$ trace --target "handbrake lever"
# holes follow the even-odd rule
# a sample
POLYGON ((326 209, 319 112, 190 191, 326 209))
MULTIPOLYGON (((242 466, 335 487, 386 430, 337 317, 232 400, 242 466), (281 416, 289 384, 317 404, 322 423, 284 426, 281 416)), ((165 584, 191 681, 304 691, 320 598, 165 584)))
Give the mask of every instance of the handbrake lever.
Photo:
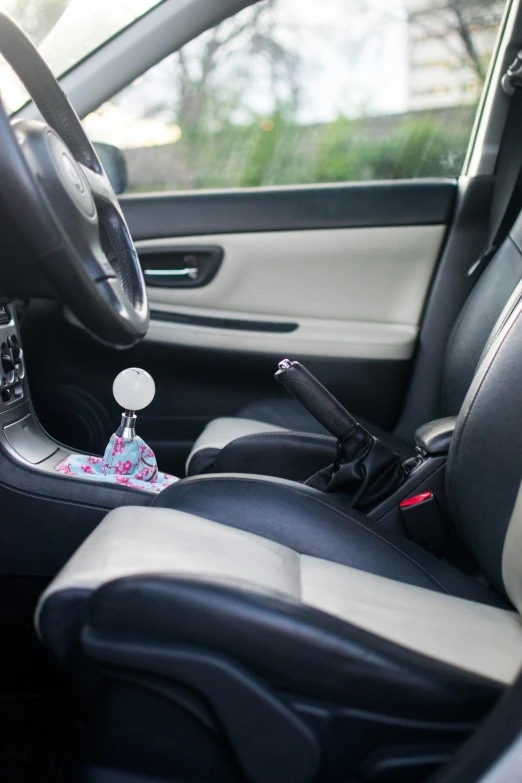
POLYGON ((275 378, 330 432, 337 438, 337 457, 333 463, 311 476, 305 483, 313 488, 326 492, 343 492, 348 496, 354 508, 364 511, 375 506, 385 498, 390 496, 405 479, 411 467, 361 425, 341 404, 300 362, 284 359, 279 363, 275 378))
POLYGON ((356 419, 352 416, 320 381, 298 361, 291 361, 286 358, 279 362, 278 369, 274 377, 285 386, 290 393, 330 432, 339 440, 343 441, 351 430, 357 425, 356 419))

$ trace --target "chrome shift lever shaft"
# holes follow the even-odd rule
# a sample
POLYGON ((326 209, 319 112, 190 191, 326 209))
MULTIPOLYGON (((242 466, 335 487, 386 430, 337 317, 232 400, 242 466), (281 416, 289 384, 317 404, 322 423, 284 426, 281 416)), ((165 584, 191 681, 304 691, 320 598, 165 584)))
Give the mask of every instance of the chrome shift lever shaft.
POLYGON ((116 432, 116 436, 125 438, 132 441, 136 435, 136 421, 137 417, 134 411, 126 410, 122 415, 120 426, 116 432))

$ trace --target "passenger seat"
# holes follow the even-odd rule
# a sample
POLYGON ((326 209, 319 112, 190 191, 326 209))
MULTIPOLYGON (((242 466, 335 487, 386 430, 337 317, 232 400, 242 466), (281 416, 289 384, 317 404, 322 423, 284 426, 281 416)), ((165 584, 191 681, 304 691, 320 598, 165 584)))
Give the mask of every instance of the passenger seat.
MULTIPOLYGON (((452 332, 448 345, 440 394, 440 416, 453 416, 458 414, 491 332, 522 278, 522 212, 509 234, 470 293, 452 332)), ((296 400, 264 399, 241 408, 236 417, 214 419, 205 428, 195 443, 187 461, 186 470, 188 476, 221 471, 218 458, 222 450, 234 441, 241 439, 241 454, 250 449, 254 451, 265 434, 291 431, 323 436, 330 435, 296 400)), ((370 422, 359 418, 361 424, 400 455, 406 458, 414 454, 414 446, 370 422)), ((229 453, 226 470, 241 470, 243 461, 238 460, 237 466, 231 465, 229 453)))

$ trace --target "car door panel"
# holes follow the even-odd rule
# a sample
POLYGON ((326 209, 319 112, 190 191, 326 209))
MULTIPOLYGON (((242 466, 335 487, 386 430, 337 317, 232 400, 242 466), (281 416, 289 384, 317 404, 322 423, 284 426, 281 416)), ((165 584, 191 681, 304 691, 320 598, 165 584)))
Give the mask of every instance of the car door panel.
POLYGON ((423 306, 455 200, 456 182, 446 178, 391 182, 221 191, 122 197, 121 202, 139 252, 146 258, 150 253, 201 245, 221 247, 225 253, 219 269, 208 285, 195 288, 161 287, 156 279, 149 291, 153 317, 147 339, 169 345, 276 354, 287 353, 301 356, 408 361, 412 356, 423 306), (255 328, 244 328, 247 321, 255 328))
MULTIPOLYGON (((148 337, 157 342, 234 350, 376 359, 410 359, 412 354, 423 304, 445 231, 442 225, 358 228, 301 231, 257 232, 207 236, 205 241, 223 248, 224 256, 220 269, 208 285, 196 288, 155 287, 149 289, 153 317, 148 337), (175 322, 161 317, 170 313, 228 319, 226 328, 175 322), (233 328, 235 319, 248 319, 257 329, 233 328), (291 332, 278 332, 270 328, 274 321, 294 327, 291 332)), ((196 244, 200 236, 137 242, 138 253, 148 253, 154 249, 175 250, 177 246, 196 244)))

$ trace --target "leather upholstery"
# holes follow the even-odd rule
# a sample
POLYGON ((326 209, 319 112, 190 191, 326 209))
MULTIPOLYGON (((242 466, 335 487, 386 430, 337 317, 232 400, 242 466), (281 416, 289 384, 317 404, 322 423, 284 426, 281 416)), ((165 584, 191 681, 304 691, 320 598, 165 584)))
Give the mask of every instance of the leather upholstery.
MULTIPOLYGON (((203 581, 144 575, 109 582, 94 593, 85 612, 89 626, 116 638, 132 635, 162 647, 179 644, 213 649, 241 663, 268 681, 275 688, 313 698, 330 701, 337 705, 348 704, 356 709, 384 709, 399 717, 421 717, 429 713, 430 719, 477 720, 491 708, 504 689, 499 682, 481 677, 417 653, 316 609, 277 595, 246 589, 238 590, 223 584, 210 584, 203 581), (176 617, 176 622, 165 624, 161 617, 176 617)), ((59 624, 59 613, 68 599, 65 592, 46 604, 41 619, 43 631, 53 621, 59 624)))
POLYGON ((522 278, 522 256, 512 239, 508 237, 472 290, 456 323, 448 344, 442 390, 442 412, 446 415, 457 415, 470 385, 488 338, 511 295, 522 278))
MULTIPOLYGON (((522 474, 522 427, 521 404, 522 374, 522 302, 512 313, 484 358, 469 390, 460 413, 449 453, 447 477, 447 492, 453 517, 466 544, 498 590, 505 591, 502 573, 502 558, 506 535, 511 521, 522 474)), ((522 562, 518 576, 522 580, 522 562)))
POLYGON ((74 621, 81 617, 87 628, 114 638, 142 640, 149 644, 175 645, 180 643, 211 649, 233 657, 280 688, 369 708, 388 703, 397 715, 409 716, 423 704, 430 704, 431 718, 451 707, 460 718, 469 713, 472 699, 489 702, 500 693, 494 683, 512 682, 522 661, 522 630, 515 612, 496 609, 432 591, 414 587, 308 556, 255 535, 172 510, 131 508, 113 510, 62 570, 41 599, 38 617, 40 633, 50 644, 56 656, 66 665, 75 645, 74 621), (385 701, 395 696, 399 703, 385 701))
MULTIPOLYGON (((204 474, 210 466, 213 473, 221 473, 234 472, 240 466, 241 472, 282 478, 303 482, 334 460, 337 453, 337 441, 331 436, 278 429, 270 431, 260 431, 232 440, 220 450, 204 448, 196 452, 189 463, 188 475, 204 474)), ((236 418, 236 422, 251 421, 236 418)), ((213 423, 225 421, 217 418, 213 423)), ((270 426, 259 422, 260 427, 270 426)), ((206 430, 201 437, 206 440, 206 430)))
MULTIPOLYGON (((298 483, 259 476, 217 474, 182 480, 157 496, 154 509, 121 508, 111 513, 85 542, 43 595, 38 616, 40 633, 58 660, 92 695, 108 687, 109 705, 113 676, 129 690, 129 677, 149 675, 166 686, 192 686, 182 673, 214 658, 237 678, 248 678, 263 704, 283 705, 285 720, 307 732, 311 725, 298 722, 320 703, 328 716, 313 738, 321 737, 321 752, 331 745, 336 755, 349 734, 346 725, 336 737, 332 715, 358 710, 353 727, 361 735, 368 714, 386 716, 387 722, 407 725, 400 742, 410 742, 413 722, 474 722, 488 713, 506 684, 513 683, 522 662, 522 627, 519 614, 495 592, 399 536, 385 533, 361 514, 347 508, 343 496, 327 495, 298 483)), ((447 471, 447 492, 454 521, 486 576, 520 608, 522 604, 522 419, 519 406, 522 383, 522 301, 512 308, 482 361, 460 413, 450 449, 447 471)), ((235 747, 237 759, 258 738, 236 693, 236 725, 245 725, 235 747)), ((261 783, 284 780, 284 766, 273 755, 261 783)), ((381 752, 388 742, 372 732, 371 749, 381 752)), ((113 720, 118 734, 125 715, 120 711, 113 720)), ((202 699, 208 694, 203 686, 195 691, 202 699)), ((225 687, 222 698, 229 702, 230 693, 225 687)), ((297 780, 310 783, 313 773, 297 780)))
POLYGON ((502 559, 502 578, 505 589, 511 601, 517 608, 520 613, 522 610, 522 580, 520 570, 520 565, 522 562, 522 482, 510 521, 504 545, 502 559))
POLYGON ((325 494, 317 490, 289 481, 259 476, 213 474, 183 480, 160 493, 153 503, 157 507, 172 508, 263 536, 300 553, 359 569, 417 586, 496 606, 505 606, 503 600, 481 584, 467 577, 405 538, 385 532, 361 513, 349 508, 339 496, 325 494))
MULTIPOLYGON (((248 472, 303 481, 332 461, 335 451, 335 440, 296 400, 281 400, 277 399, 252 404, 242 409, 236 418, 221 418, 213 420, 203 431, 194 445, 186 464, 186 475, 192 476, 208 472, 248 472), (214 435, 219 431, 219 441, 214 435)), ((358 418, 359 423, 406 460, 414 455, 414 448, 365 419, 358 418)))
POLYGON ((205 472, 207 467, 211 466, 221 451, 229 443, 237 439, 260 433, 283 432, 283 428, 271 424, 244 418, 221 417, 210 422, 195 442, 187 459, 185 468, 187 476, 205 472))
MULTIPOLYGON (((238 413, 238 417, 255 419, 288 429, 297 431, 331 436, 296 400, 273 399, 255 402, 243 407, 238 413)), ((413 446, 403 441, 367 419, 357 417, 358 422, 393 450, 405 458, 411 457, 414 452, 413 446)))
POLYGON ((453 434, 457 420, 457 416, 446 417, 429 422, 418 428, 415 433, 415 441, 418 448, 423 452, 430 455, 443 455, 448 453, 453 434))
POLYGON ((404 463, 402 458, 391 450, 359 424, 355 424, 338 443, 338 452, 330 464, 318 471, 306 481, 307 485, 327 493, 337 492, 342 493, 355 509, 362 511, 368 511, 391 497, 406 480, 411 466, 404 463))

